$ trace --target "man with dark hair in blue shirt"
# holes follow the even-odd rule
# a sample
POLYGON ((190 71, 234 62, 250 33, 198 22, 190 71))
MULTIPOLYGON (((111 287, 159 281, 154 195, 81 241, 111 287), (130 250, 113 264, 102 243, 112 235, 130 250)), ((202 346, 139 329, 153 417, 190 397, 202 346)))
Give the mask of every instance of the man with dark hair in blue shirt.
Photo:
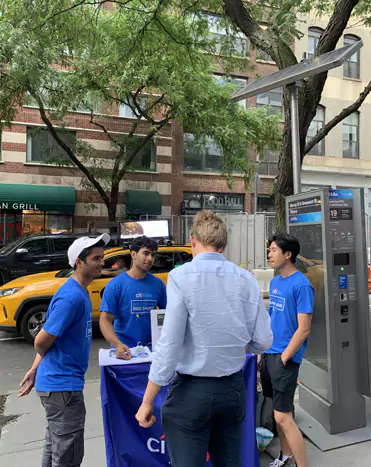
POLYGON ((130 247, 132 262, 130 270, 121 274, 109 282, 104 292, 101 305, 100 328, 105 338, 116 350, 116 358, 131 359, 130 347, 135 347, 140 341, 144 346, 151 342, 151 334, 150 311, 158 307, 162 309, 166 308, 166 288, 162 280, 149 273, 154 262, 157 249, 156 240, 142 236, 134 239, 130 247))
POLYGON ((93 280, 101 275, 103 265, 104 247, 110 240, 108 233, 95 238, 83 237, 76 240, 68 249, 69 265, 75 269, 73 274, 54 296, 49 306, 45 325, 35 339, 35 348, 37 355, 33 365, 22 381, 19 396, 28 394, 36 383, 36 389, 46 412, 47 424, 44 450, 41 467, 77 467, 81 465, 84 454, 85 407, 83 393, 85 373, 88 367, 92 335, 92 307, 87 287, 93 280))
POLYGON ((300 365, 306 349, 307 341, 310 331, 314 300, 314 290, 308 279, 296 269, 295 264, 296 258, 300 251, 300 244, 296 238, 287 234, 277 234, 269 239, 269 260, 272 267, 281 274, 275 276, 270 283, 270 312, 273 335, 273 344, 263 355, 261 361, 261 381, 264 395, 273 399, 274 414, 281 445, 281 452, 278 458, 272 463, 270 467, 308 467, 304 442, 301 432, 294 422, 292 414, 294 398, 300 365))

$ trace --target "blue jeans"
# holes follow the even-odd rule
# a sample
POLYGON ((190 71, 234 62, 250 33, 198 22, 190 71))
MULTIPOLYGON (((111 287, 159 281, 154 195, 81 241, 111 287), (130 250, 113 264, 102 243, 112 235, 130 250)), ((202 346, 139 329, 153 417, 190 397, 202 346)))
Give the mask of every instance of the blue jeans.
POLYGON ((171 385, 166 398, 162 407, 162 423, 167 444, 172 467, 205 467, 207 456, 210 455, 213 467, 240 467, 242 463, 242 425, 245 415, 246 393, 242 372, 241 371, 232 375, 220 378, 204 378, 178 374, 171 385))
POLYGON ((85 418, 86 414, 83 391, 69 391, 67 392, 38 392, 42 404, 46 412, 47 424, 44 449, 41 467, 80 467, 84 456, 84 438, 85 418))

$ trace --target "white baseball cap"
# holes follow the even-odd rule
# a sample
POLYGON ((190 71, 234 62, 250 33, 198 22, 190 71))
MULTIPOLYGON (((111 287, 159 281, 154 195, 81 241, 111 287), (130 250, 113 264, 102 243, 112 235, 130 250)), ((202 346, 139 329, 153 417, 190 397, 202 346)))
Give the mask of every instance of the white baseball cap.
POLYGON ((74 267, 77 259, 83 250, 90 247, 94 246, 102 240, 106 246, 110 240, 110 236, 106 233, 103 234, 95 238, 87 237, 83 237, 79 238, 72 243, 68 250, 68 258, 70 266, 74 267))

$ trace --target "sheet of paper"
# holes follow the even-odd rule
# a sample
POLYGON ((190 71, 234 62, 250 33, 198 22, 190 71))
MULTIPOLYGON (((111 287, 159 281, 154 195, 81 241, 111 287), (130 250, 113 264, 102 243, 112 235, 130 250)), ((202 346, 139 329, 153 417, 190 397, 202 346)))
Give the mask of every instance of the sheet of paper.
MULTIPOLYGON (((118 359, 114 356, 110 356, 110 349, 99 349, 99 366, 125 365, 144 363, 148 363, 152 362, 152 353, 146 345, 145 350, 148 355, 147 357, 139 357, 131 358, 130 360, 126 360, 118 359)), ((134 349, 129 349, 132 351, 134 349)))

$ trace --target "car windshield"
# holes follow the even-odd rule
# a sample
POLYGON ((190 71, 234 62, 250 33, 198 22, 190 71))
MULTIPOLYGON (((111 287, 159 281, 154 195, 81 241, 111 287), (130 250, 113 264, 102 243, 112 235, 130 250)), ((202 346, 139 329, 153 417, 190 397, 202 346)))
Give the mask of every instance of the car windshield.
POLYGON ((55 277, 61 278, 65 278, 69 277, 73 274, 74 270, 72 269, 65 269, 67 270, 62 270, 57 273, 55 277))
POLYGON ((16 248, 24 242, 24 238, 22 238, 10 243, 7 245, 3 246, 0 250, 0 254, 7 254, 13 250, 15 248, 16 248))

